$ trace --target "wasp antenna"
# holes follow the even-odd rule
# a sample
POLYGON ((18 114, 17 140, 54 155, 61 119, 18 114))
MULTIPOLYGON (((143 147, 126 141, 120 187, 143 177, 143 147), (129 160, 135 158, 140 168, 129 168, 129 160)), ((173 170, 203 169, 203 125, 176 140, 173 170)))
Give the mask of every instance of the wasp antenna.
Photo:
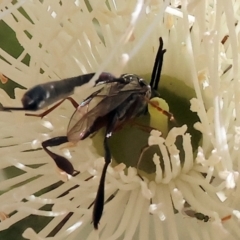
POLYGON ((152 88, 152 89, 156 90, 158 89, 158 85, 160 80, 160 77, 162 69, 163 61, 163 57, 166 51, 166 49, 163 49, 163 41, 161 37, 159 39, 159 46, 157 54, 155 59, 154 66, 152 72, 151 78, 150 85, 152 88))

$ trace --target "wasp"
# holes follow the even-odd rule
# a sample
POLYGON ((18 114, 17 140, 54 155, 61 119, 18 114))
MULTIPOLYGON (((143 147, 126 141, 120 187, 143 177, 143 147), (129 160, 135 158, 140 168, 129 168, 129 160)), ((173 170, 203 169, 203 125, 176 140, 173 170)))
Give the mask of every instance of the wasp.
MULTIPOLYGON (((192 209, 190 204, 187 202, 185 202, 182 211, 183 214, 189 216, 187 217, 196 218, 198 220, 205 222, 205 223, 211 221, 211 217, 200 212, 198 212, 192 209)), ((223 223, 227 221, 232 218, 232 215, 230 214, 228 215, 227 215, 222 218, 221 217, 221 222, 223 223)), ((178 210, 174 209, 176 214, 177 212, 178 214, 178 210)))
MULTIPOLYGON (((155 96, 159 96, 157 91, 161 73, 163 58, 166 49, 163 49, 163 41, 161 37, 159 40, 159 47, 152 72, 150 85, 142 78, 134 74, 124 74, 117 78, 109 73, 103 72, 95 82, 95 87, 100 85, 100 88, 94 92, 79 104, 75 104, 76 109, 71 118, 68 127, 66 136, 59 136, 42 142, 42 147, 46 152, 55 162, 59 168, 72 176, 75 170, 71 162, 64 157, 54 153, 47 148, 56 146, 66 142, 71 142, 75 143, 88 137, 95 133, 105 126, 105 133, 103 141, 103 145, 105 152, 105 163, 102 172, 98 189, 93 208, 93 224, 95 229, 97 229, 103 212, 104 204, 104 194, 105 178, 108 166, 111 161, 111 152, 108 144, 108 140, 114 132, 121 128, 122 125, 131 120, 146 112, 148 103, 153 104, 149 100, 155 96)), ((60 100, 62 101, 56 104, 57 107, 63 101, 71 95, 76 87, 80 87, 89 82, 94 75, 93 73, 83 75, 62 80, 49 82, 44 84, 37 85, 26 92, 22 98, 22 103, 23 107, 2 107, 1 111, 11 111, 15 110, 34 111, 42 109, 60 100)), ((155 107, 172 119, 172 114, 165 111, 156 105, 155 107)), ((56 106, 46 111, 46 114, 56 106)))
POLYGON ((210 218, 210 217, 199 212, 197 212, 191 209, 184 209, 183 213, 184 211, 184 215, 185 214, 188 216, 192 218, 196 218, 196 219, 204 222, 208 222, 210 218))

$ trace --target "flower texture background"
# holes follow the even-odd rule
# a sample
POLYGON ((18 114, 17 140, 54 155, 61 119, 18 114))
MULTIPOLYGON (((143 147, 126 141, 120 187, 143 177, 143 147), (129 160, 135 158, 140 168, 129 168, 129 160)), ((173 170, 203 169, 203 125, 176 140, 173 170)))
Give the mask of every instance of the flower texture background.
MULTIPOLYGON (((113 1, 61 1, 53 0, 31 1, 6 1, 0 3, 1 32, 0 49, 0 71, 1 87, 0 102, 6 106, 21 106, 21 98, 25 90, 37 84, 93 72, 107 71, 117 75, 127 72, 145 76, 150 75, 159 42, 159 36, 163 38, 164 46, 167 50, 162 71, 161 87, 167 90, 169 96, 177 96, 185 99, 190 110, 198 115, 194 124, 196 131, 189 131, 188 118, 179 104, 182 119, 181 124, 171 129, 166 137, 161 136, 159 131, 152 131, 149 137, 148 145, 158 145, 162 156, 154 155, 153 160, 155 172, 151 178, 145 177, 143 182, 138 176, 135 167, 127 167, 123 164, 109 167, 106 178, 105 199, 108 199, 97 232, 92 225, 92 204, 95 198, 104 161, 95 148, 91 138, 81 141, 76 147, 60 146, 53 150, 66 156, 81 174, 69 178, 58 170, 52 160, 41 148, 41 141, 66 134, 67 126, 74 109, 69 102, 65 102, 58 108, 42 119, 25 116, 25 112, 1 112, 0 123, 1 134, 0 143, 1 194, 0 199, 0 238, 13 239, 120 239, 240 239, 239 219, 239 174, 240 110, 239 53, 239 1, 186 0, 160 1, 113 1), (193 143, 194 133, 201 134, 201 140, 193 143), (180 149, 176 142, 178 137, 182 138, 180 149), (12 87, 7 92, 4 90, 9 83, 12 87), (164 170, 160 167, 159 161, 164 165, 164 170)), ((80 88, 73 97, 79 101, 83 100, 91 92, 92 84, 87 84, 84 88, 80 88)))

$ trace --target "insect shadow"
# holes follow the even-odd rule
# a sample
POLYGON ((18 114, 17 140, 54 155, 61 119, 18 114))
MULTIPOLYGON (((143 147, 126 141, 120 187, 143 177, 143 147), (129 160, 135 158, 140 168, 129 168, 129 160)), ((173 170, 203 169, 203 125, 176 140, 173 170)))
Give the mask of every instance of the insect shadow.
POLYGON ((120 129, 123 124, 147 112, 147 104, 152 105, 171 119, 173 119, 172 114, 162 109, 150 101, 151 98, 160 95, 157 91, 160 78, 164 54, 167 50, 163 48, 163 40, 159 37, 159 46, 155 60, 154 66, 152 72, 150 85, 142 78, 134 74, 124 74, 117 78, 109 73, 103 72, 95 82, 95 87, 100 85, 100 89, 94 92, 79 104, 74 101, 70 96, 76 87, 79 87, 87 83, 91 80, 95 73, 91 73, 71 78, 46 83, 35 86, 26 92, 22 98, 22 103, 23 107, 1 107, 0 111, 13 111, 17 110, 32 111, 37 111, 54 103, 59 102, 49 109, 41 114, 25 114, 29 116, 37 116, 42 117, 46 115, 62 103, 66 99, 70 100, 76 109, 71 118, 68 127, 66 136, 59 136, 42 142, 42 147, 46 152, 55 162, 59 168, 72 176, 75 170, 71 162, 64 157, 52 152, 47 148, 62 144, 66 142, 71 142, 75 143, 90 136, 105 126, 105 133, 103 142, 103 146, 105 151, 105 163, 102 172, 98 189, 93 208, 93 224, 95 229, 97 229, 103 212, 104 204, 104 191, 106 171, 111 161, 111 152, 109 148, 108 140, 114 132, 120 129))

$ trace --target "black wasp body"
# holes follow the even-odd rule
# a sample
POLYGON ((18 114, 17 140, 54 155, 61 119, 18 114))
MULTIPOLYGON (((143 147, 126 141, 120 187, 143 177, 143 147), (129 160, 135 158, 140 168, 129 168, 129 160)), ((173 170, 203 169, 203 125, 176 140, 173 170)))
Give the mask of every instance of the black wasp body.
POLYGON ((109 125, 109 135, 128 120, 136 117, 142 113, 146 108, 147 103, 144 98, 150 99, 151 93, 151 87, 141 78, 133 74, 125 74, 119 77, 123 80, 106 84, 100 89, 92 94, 79 105, 72 117, 69 124, 67 137, 70 142, 76 142, 87 137, 91 134, 94 133, 104 126, 109 125))
MULTIPOLYGON (((38 85, 27 91, 22 99, 23 108, 13 107, 2 107, 2 111, 22 110, 31 111, 35 111, 47 106, 60 100, 56 105, 40 115, 28 114, 25 115, 39 116, 43 117, 51 111, 62 102, 66 99, 70 100, 76 108, 70 120, 66 136, 57 137, 47 140, 42 143, 43 148, 55 162, 59 168, 69 174, 73 175, 74 169, 70 161, 64 157, 50 151, 48 147, 56 146, 66 142, 76 142, 86 138, 105 126, 105 134, 103 142, 105 153, 105 162, 102 173, 96 198, 94 203, 93 216, 93 225, 96 230, 102 215, 104 204, 104 185, 107 168, 111 160, 111 154, 108 143, 108 138, 124 124, 129 120, 135 118, 145 112, 150 98, 155 95, 158 95, 157 90, 161 72, 163 57, 166 50, 163 47, 163 42, 160 37, 160 43, 152 73, 150 86, 141 78, 133 74, 124 74, 117 78, 109 73, 102 73, 96 81, 94 86, 101 86, 79 105, 68 97, 74 92, 74 88, 81 86, 89 82, 94 75, 94 73, 87 74, 67 79, 60 80, 38 85)), ((170 117, 172 115, 156 107, 165 114, 170 117)))

